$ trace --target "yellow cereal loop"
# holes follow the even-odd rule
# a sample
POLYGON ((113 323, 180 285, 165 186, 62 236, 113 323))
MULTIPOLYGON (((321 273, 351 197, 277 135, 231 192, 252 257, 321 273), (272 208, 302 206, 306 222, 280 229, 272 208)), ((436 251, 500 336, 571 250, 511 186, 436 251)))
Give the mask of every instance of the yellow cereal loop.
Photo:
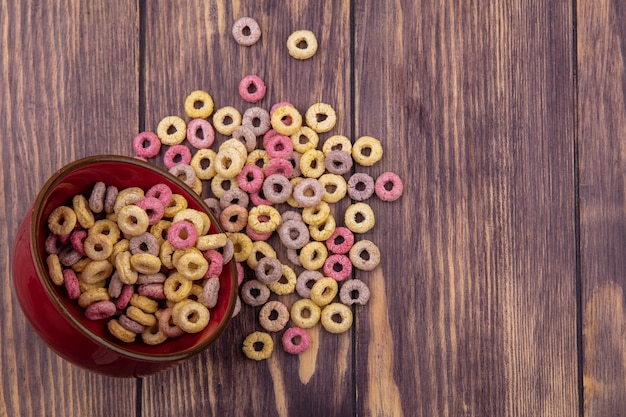
POLYGON ((199 211, 198 212, 203 221, 202 225, 202 229, 200 234, 199 232, 199 236, 205 235, 209 232, 211 225, 211 220, 209 216, 205 212, 199 211))
POLYGON ((200 252, 191 251, 187 253, 184 253, 176 263, 178 273, 188 280, 197 280, 204 277, 209 267, 208 262, 200 252))
POLYGON ((305 177, 312 178, 318 178, 323 175, 326 169, 325 164, 325 157, 322 151, 315 149, 310 149, 303 154, 300 160, 300 169, 302 173, 305 177))
POLYGON ((77 221, 83 228, 88 229, 94 225, 95 219, 93 214, 89 206, 88 200, 82 194, 78 194, 73 197, 72 202, 73 209, 76 215, 77 221))
POLYGON ((124 233, 131 236, 138 236, 147 231, 149 224, 149 217, 145 210, 135 205, 128 205, 121 209, 118 214, 118 228, 124 233))
POLYGON ((132 255, 130 259, 130 264, 133 269, 139 273, 144 274, 154 274, 158 273, 161 269, 162 263, 158 256, 146 253, 138 253, 132 255))
POLYGON ((259 233, 268 233, 276 230, 280 224, 281 220, 280 213, 274 207, 266 205, 259 205, 254 207, 249 211, 248 218, 248 223, 253 230, 259 233), (269 217, 269 220, 261 222, 260 216, 264 216, 269 217))
POLYGON ((328 250, 323 242, 316 241, 312 241, 308 243, 301 249, 299 259, 303 267, 308 270, 317 270, 322 268, 328 256, 328 250))
POLYGON ((103 288, 107 285, 106 279, 104 280, 98 281, 94 283, 86 283, 83 281, 79 279, 79 284, 80 292, 83 293, 92 289, 97 288, 103 288))
POLYGON ((117 195, 114 205, 113 210, 115 214, 118 214, 119 212, 124 206, 136 204, 139 201, 144 198, 144 192, 141 188, 137 187, 130 187, 120 191, 117 195))
POLYGON ((191 300, 186 300, 185 302, 176 304, 172 309, 172 322, 187 333, 197 333, 203 330, 208 324, 210 320, 210 313, 207 307, 197 301, 191 300))
POLYGON ((116 222, 109 219, 101 219, 96 221, 92 227, 87 231, 89 236, 97 234, 103 234, 107 236, 114 244, 119 241, 121 232, 116 222))
POLYGON ((86 308, 98 301, 106 301, 110 300, 107 288, 101 287, 93 288, 81 293, 78 299, 78 303, 82 308, 86 308))
POLYGON ((129 251, 125 251, 120 253, 116 256, 115 265, 120 281, 121 281, 125 284, 131 285, 135 284, 138 278, 138 273, 132 267, 130 261, 132 255, 129 251))
POLYGON ((184 250, 175 250, 173 255, 172 258, 172 262, 174 266, 174 268, 178 269, 178 263, 180 259, 181 259, 183 255, 191 253, 196 253, 201 255, 201 253, 196 247, 192 247, 184 250))
POLYGON ((290 137, 294 150, 302 154, 312 149, 316 149, 319 142, 319 137, 316 132, 309 127, 303 126, 290 136, 290 137))
POLYGON ((244 166, 247 155, 243 158, 235 148, 224 148, 226 149, 219 150, 214 161, 216 173, 221 176, 227 178, 233 178, 237 176, 244 166))
POLYGON ((110 262, 106 260, 100 261, 92 261, 86 265, 79 275, 79 280, 88 284, 91 284, 103 281, 110 277, 113 272, 113 266, 110 262))
POLYGON ((332 278, 328 277, 323 277, 314 283, 311 289, 311 300, 321 307, 331 303, 337 294, 338 292, 338 284, 336 280, 332 278))
POLYGON ((353 233, 364 233, 372 229, 375 224, 375 215, 373 210, 368 204, 361 202, 350 205, 346 210, 344 217, 344 223, 353 233))
POLYGON ((292 268, 287 265, 283 264, 282 267, 282 273, 281 277, 276 281, 267 284, 268 288, 273 292, 278 295, 285 295, 293 293, 295 289, 297 281, 297 277, 295 273, 292 268))
POLYGON ((173 262, 173 255, 175 250, 169 241, 165 240, 161 245, 159 251, 159 258, 161 262, 166 268, 170 269, 174 267, 173 262))
POLYGON ((169 116, 162 119, 157 126, 157 134, 163 145, 176 145, 182 143, 186 136, 186 124, 184 120, 177 116, 169 116))
POLYGON ((196 177, 194 181, 194 183, 192 187, 191 187, 193 192, 197 195, 199 196, 202 195, 203 189, 203 185, 202 180, 196 177))
POLYGON ((187 116, 191 118, 201 118, 206 119, 213 113, 214 107, 214 102, 211 96, 208 92, 201 90, 195 90, 190 93, 185 100, 184 105, 184 110, 187 116))
POLYGON ((132 332, 133 331, 128 330, 121 325, 117 319, 112 319, 107 322, 107 327, 110 333, 115 337, 125 343, 130 343, 134 341, 136 337, 136 333, 132 332))
POLYGON ((379 140, 370 136, 362 136, 355 141, 352 148, 352 156, 355 162, 363 166, 371 166, 382 158, 383 150, 379 140))
POLYGON ((310 236, 313 240, 318 241, 325 241, 330 238, 335 230, 336 226, 336 222, 334 216, 329 215, 323 222, 315 225, 309 225, 310 236))
POLYGON ((322 310, 320 319, 323 327, 329 332, 337 334, 345 332, 351 327, 353 320, 353 316, 351 308, 339 302, 335 302, 328 305, 322 310))
POLYGON ((221 108, 217 110, 213 116, 213 125, 216 131, 223 135, 227 136, 231 136, 237 127, 241 126, 242 118, 241 113, 235 108, 230 106, 226 106, 221 108))
POLYGON ((306 298, 302 298, 293 303, 290 312, 290 317, 294 324, 298 327, 305 329, 311 328, 319 322, 321 314, 321 308, 310 299, 306 298))
POLYGON ((314 206, 310 207, 305 207, 302 211, 302 219, 306 224, 311 225, 317 225, 323 223, 330 214, 330 206, 325 201, 321 201, 320 203, 314 206))
POLYGON ((310 58, 315 55, 318 45, 316 37, 314 33, 308 30, 299 30, 294 32, 288 37, 287 44, 288 51, 291 56, 296 59, 302 60, 310 58))
POLYGON ((271 116, 271 124, 272 128, 282 135, 290 136, 297 132, 302 125, 302 116, 295 107, 288 105, 277 107, 271 116))
POLYGON ((63 285, 64 281, 62 267, 59 260, 58 255, 54 254, 47 255, 46 261, 48 268, 49 275, 52 280, 54 284, 58 286, 63 285))
MULTIPOLYGON (((292 207, 295 208, 302 208, 298 202, 293 198, 293 194, 287 199, 286 203, 292 207)), ((290 182, 292 186, 293 190, 297 184, 301 182, 305 178, 301 177, 295 177, 290 179, 290 182)))
POLYGON ((335 174, 327 173, 318 178, 318 181, 322 184, 323 188, 323 195, 322 200, 330 204, 336 203, 342 200, 346 196, 347 192, 347 183, 345 179, 340 175, 335 174))
POLYGON ((234 149, 241 157, 244 161, 247 159, 248 153, 246 146, 240 141, 234 138, 232 138, 227 140, 220 145, 218 149, 218 153, 226 149, 234 149))
POLYGON ((177 213, 181 210, 188 208, 188 203, 186 199, 182 195, 174 193, 170 202, 164 209, 164 217, 170 218, 174 217, 176 213, 177 213))
POLYGON ((93 260, 103 260, 107 259, 111 256, 113 252, 114 246, 113 242, 107 236, 103 234, 93 234, 87 236, 84 241, 83 244, 84 251, 86 256, 93 260))
POLYGON ((262 258, 267 257, 276 258, 277 256, 276 252, 271 245, 264 241, 254 241, 252 244, 252 248, 251 252, 249 256, 246 260, 247 265, 253 270, 256 268, 258 263, 262 258))
POLYGON ((115 265, 116 258, 119 253, 130 250, 130 241, 127 239, 122 239, 113 245, 113 250, 109 258, 110 264, 115 265))
POLYGON ((164 241, 167 240, 167 231, 171 225, 171 221, 162 219, 160 220, 150 227, 150 232, 156 239, 159 246, 161 246, 164 241))
POLYGON ((185 278, 177 272, 175 272, 166 279, 164 283, 164 293, 167 299, 168 300, 176 303, 181 301, 187 298, 190 293, 192 289, 192 281, 185 278))
POLYGON ((216 154, 215 150, 209 149, 199 149, 193 156, 190 162, 190 166, 193 168, 196 173, 197 178, 201 180, 210 180, 216 173, 214 162, 216 154))
POLYGON ((305 113, 305 120, 307 125, 317 133, 324 133, 329 131, 336 125, 337 118, 335 110, 327 103, 315 103, 309 107, 305 113))
POLYGON ((64 236, 68 235, 73 231, 77 221, 76 213, 70 207, 64 206, 59 206, 52 211, 48 218, 48 227, 51 232, 59 236, 64 236))
POLYGON ((322 147, 322 150, 325 155, 333 151, 339 150, 350 154, 352 153, 352 144, 349 138, 345 136, 341 135, 335 135, 326 139, 322 147))
POLYGON ((179 221, 187 221, 191 223, 194 227, 198 235, 202 235, 204 230, 204 220, 202 216, 198 210, 190 208, 186 208, 176 213, 176 214, 173 218, 172 223, 175 223, 179 221))
POLYGON ((221 248, 226 245, 227 238, 226 234, 222 233, 215 233, 217 234, 212 234, 201 236, 197 239, 196 246, 199 250, 204 251, 208 250, 221 248))
POLYGON ((242 233, 229 233, 227 235, 233 244, 234 254, 234 258, 236 262, 244 262, 250 255, 252 251, 253 246, 252 241, 246 234, 242 233))
POLYGON ((258 361, 267 359, 272 355, 274 344, 272 338, 268 333, 256 331, 250 334, 244 339, 242 350, 247 358, 258 361))
POLYGON ((140 309, 146 313, 155 313, 158 309, 158 302, 148 297, 137 294, 133 294, 130 300, 130 304, 140 309))
POLYGON ((246 165, 257 165, 263 170, 268 163, 270 159, 265 150, 261 149, 256 149, 248 154, 246 161, 246 165))
POLYGON ((85 257, 75 263, 71 266, 71 269, 78 273, 82 271, 87 264, 91 262, 91 261, 92 260, 87 257, 85 257))
POLYGON ((142 341, 148 345, 153 346, 158 345, 166 341, 168 338, 164 333, 160 331, 158 325, 150 327, 145 327, 144 331, 141 333, 141 337, 142 341))
POLYGON ((136 322, 145 326, 153 326, 157 324, 157 320, 154 314, 147 313, 135 306, 131 305, 126 308, 125 313, 128 317, 136 322))
POLYGON ((211 190, 214 196, 219 199, 227 190, 238 187, 237 177, 227 178, 217 174, 211 179, 211 190))

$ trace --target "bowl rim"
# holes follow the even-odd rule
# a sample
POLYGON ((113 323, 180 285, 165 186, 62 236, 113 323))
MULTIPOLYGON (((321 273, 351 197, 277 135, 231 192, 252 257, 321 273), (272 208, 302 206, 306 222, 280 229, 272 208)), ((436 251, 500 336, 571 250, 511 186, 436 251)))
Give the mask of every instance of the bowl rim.
POLYGON ((66 308, 59 298, 48 275, 44 262, 43 256, 40 252, 37 237, 45 202, 56 185, 60 183, 66 175, 79 168, 103 162, 110 162, 134 165, 150 171, 157 175, 164 177, 184 190, 204 210, 219 233, 226 233, 203 199, 182 181, 161 167, 136 158, 120 155, 92 155, 71 162, 58 169, 45 183, 38 194, 33 205, 29 236, 31 255, 34 262, 38 277, 57 310, 75 327, 85 336, 98 345, 121 355, 132 359, 150 362, 162 362, 177 361, 191 357, 199 353, 215 342, 223 332, 230 322, 236 304, 237 273, 233 258, 229 261, 232 289, 225 317, 210 337, 198 344, 178 352, 162 353, 150 353, 138 352, 120 345, 115 344, 96 334, 82 324, 80 320, 66 308))

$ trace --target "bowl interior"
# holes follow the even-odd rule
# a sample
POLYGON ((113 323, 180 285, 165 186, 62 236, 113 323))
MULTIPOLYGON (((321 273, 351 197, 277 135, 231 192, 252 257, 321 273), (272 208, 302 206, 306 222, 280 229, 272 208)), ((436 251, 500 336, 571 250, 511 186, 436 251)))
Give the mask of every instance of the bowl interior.
POLYGON ((131 355, 143 355, 147 357, 160 358, 175 356, 187 356, 197 352, 212 343, 221 333, 229 322, 234 307, 236 292, 236 273, 232 262, 224 267, 220 278, 220 287, 217 305, 210 310, 211 317, 208 326, 202 332, 195 334, 186 334, 178 338, 171 338, 156 346, 150 346, 143 343, 139 336, 135 342, 125 344, 111 335, 106 327, 107 320, 90 321, 84 317, 84 309, 78 305, 77 301, 69 299, 64 287, 54 285, 48 275, 45 259, 45 239, 48 234, 47 219, 51 212, 58 206, 71 204, 71 198, 77 194, 83 194, 88 198, 93 185, 100 180, 119 189, 130 187, 140 187, 145 190, 158 183, 167 184, 174 192, 182 195, 187 199, 189 207, 205 212, 209 215, 212 223, 210 233, 219 233, 223 231, 212 213, 195 193, 181 182, 160 168, 136 159, 118 156, 96 156, 83 159, 70 164, 58 171, 46 184, 35 202, 31 232, 31 241, 37 267, 43 282, 53 301, 70 320, 82 331, 86 332, 97 341, 107 347, 131 355))

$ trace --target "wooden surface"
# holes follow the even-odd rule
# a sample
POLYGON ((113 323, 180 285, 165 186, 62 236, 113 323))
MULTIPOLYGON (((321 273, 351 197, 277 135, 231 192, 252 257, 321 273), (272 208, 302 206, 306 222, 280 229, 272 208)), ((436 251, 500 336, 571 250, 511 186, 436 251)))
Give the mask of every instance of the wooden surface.
POLYGON ((0 118, 3 196, 0 200, 0 247, 4 280, 0 306, 0 416, 350 416, 621 416, 626 405, 625 208, 626 104, 626 5, 618 0, 534 1, 527 0, 478 2, 445 0, 257 1, 18 1, 0 0, 0 118), (154 130, 161 117, 183 114, 183 97, 196 88, 211 91, 217 106, 251 107, 239 98, 236 85, 247 73, 262 76, 269 89, 262 107, 288 99, 302 111, 317 100, 332 104, 340 117, 334 131, 354 139, 365 134, 380 138, 386 153, 374 167, 354 169, 376 176, 386 170, 398 172, 406 183, 403 198, 391 204, 372 200, 378 225, 364 236, 380 245, 383 261, 375 271, 354 273, 373 290, 369 304, 356 309, 354 328, 340 336, 313 329, 313 349, 299 358, 277 349, 270 360, 259 363, 247 360, 240 351, 244 335, 259 328, 253 308, 245 308, 214 346, 186 364, 155 376, 123 380, 94 375, 66 363, 45 347, 23 317, 10 286, 12 245, 20 220, 47 178, 61 166, 83 156, 104 153, 132 155, 131 139, 141 130, 154 130), (316 32, 320 46, 315 58, 299 62, 288 56, 284 41, 292 31, 305 28, 316 32), (262 27, 262 41, 249 48, 239 47, 229 35, 233 21, 248 14, 262 27))

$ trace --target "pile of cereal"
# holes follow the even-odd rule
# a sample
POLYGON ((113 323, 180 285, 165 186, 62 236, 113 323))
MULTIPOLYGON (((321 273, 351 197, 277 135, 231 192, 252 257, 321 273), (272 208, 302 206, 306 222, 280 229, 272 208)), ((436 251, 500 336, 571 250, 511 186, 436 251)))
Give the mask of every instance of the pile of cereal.
POLYGON ((166 184, 157 184, 146 190, 138 187, 121 189, 98 181, 92 188, 88 197, 81 194, 74 196, 70 204, 56 207, 47 219, 49 232, 45 242, 46 260, 50 276, 54 284, 65 287, 68 297, 77 301, 84 310, 85 318, 92 320, 107 320, 107 328, 114 337, 126 343, 135 341, 138 334, 147 345, 157 345, 170 338, 179 337, 186 333, 197 333, 205 329, 210 320, 210 311, 217 303, 223 259, 219 251, 229 241, 223 233, 210 234, 211 220, 206 213, 188 207, 188 202, 182 195, 174 193, 166 184))
MULTIPOLYGON (((277 102, 269 110, 258 106, 248 108, 242 113, 232 105, 214 109, 213 97, 206 91, 198 90, 190 93, 183 103, 187 120, 177 116, 164 117, 158 124, 156 132, 142 132, 134 139, 133 146, 137 157, 145 160, 163 155, 163 165, 203 197, 226 231, 237 267, 240 290, 235 315, 243 304, 257 308, 261 329, 250 334, 243 340, 243 351, 247 357, 257 360, 267 359, 273 351, 274 341, 272 335, 283 331, 280 341, 285 351, 294 354, 304 353, 311 343, 307 329, 319 324, 330 333, 343 333, 351 327, 353 319, 352 304, 365 305, 370 295, 367 283, 352 277, 354 268, 364 271, 372 271, 380 263, 380 251, 373 241, 357 238, 375 226, 375 213, 366 201, 374 196, 383 201, 394 201, 402 195, 403 185, 399 175, 387 171, 375 179, 365 173, 354 173, 354 164, 368 168, 382 159, 383 151, 380 141, 370 136, 359 137, 354 142, 340 134, 320 137, 334 129, 338 116, 331 105, 319 102, 311 105, 303 114, 289 102, 277 102), (353 201, 341 216, 335 204, 347 197, 353 201), (294 302, 288 302, 295 292, 300 297, 294 302), (223 142, 216 141, 216 132, 225 138, 223 142)), ((288 54, 297 59, 309 59, 316 53, 318 47, 315 35, 309 31, 296 31, 287 39, 288 54)), ((231 32, 237 43, 243 46, 251 46, 262 36, 258 24, 247 16, 236 21, 231 32)), ((260 76, 248 75, 241 80, 238 91, 243 101, 254 104, 264 99, 267 88, 260 76)))

